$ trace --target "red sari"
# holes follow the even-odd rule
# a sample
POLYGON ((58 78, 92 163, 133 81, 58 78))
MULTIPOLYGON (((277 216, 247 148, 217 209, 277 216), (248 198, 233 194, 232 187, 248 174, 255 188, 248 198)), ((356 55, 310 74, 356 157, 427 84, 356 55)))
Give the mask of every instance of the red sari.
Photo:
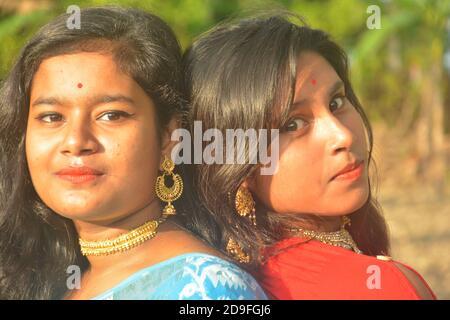
MULTIPOLYGON (((392 261, 381 260, 375 257, 356 253, 350 250, 322 243, 315 240, 308 240, 295 237, 281 241, 266 251, 268 259, 255 276, 260 284, 265 290, 269 297, 276 299, 355 299, 359 300, 372 299, 421 299, 414 287, 392 261), (373 277, 378 275, 378 279, 374 281, 373 277)), ((402 264, 417 275, 436 300, 436 297, 423 278, 411 268, 402 264)))

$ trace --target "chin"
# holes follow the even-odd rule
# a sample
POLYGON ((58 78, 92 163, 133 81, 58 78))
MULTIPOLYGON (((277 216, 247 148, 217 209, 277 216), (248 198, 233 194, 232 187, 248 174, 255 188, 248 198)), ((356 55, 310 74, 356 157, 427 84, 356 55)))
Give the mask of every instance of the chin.
POLYGON ((83 209, 74 207, 72 208, 68 208, 67 206, 63 208, 65 209, 54 210, 57 214, 68 219, 73 220, 85 220, 87 221, 92 219, 95 214, 92 212, 96 212, 95 211, 87 210, 84 207, 83 209))
POLYGON ((96 204, 91 201, 86 201, 83 199, 65 198, 61 197, 61 199, 67 199, 63 204, 60 200, 48 204, 49 207, 58 214, 66 218, 73 220, 88 220, 92 219, 97 216, 99 212, 101 212, 100 208, 98 207, 98 203, 96 204))
POLYGON ((363 207, 366 202, 367 202, 369 194, 368 189, 367 190, 363 190, 359 192, 353 196, 348 198, 348 200, 346 200, 342 201, 342 208, 340 208, 340 210, 343 215, 351 213, 358 210, 363 207))
POLYGON ((332 197, 330 200, 323 203, 324 207, 324 214, 333 216, 346 215, 356 211, 365 205, 368 199, 369 194, 368 189, 359 189, 336 197, 332 197))

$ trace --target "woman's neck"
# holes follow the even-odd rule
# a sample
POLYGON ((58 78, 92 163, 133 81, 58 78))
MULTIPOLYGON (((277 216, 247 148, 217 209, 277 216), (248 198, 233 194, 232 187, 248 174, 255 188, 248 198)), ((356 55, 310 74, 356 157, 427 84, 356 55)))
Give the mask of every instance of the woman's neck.
POLYGON ((341 229, 343 223, 342 216, 325 216, 305 215, 304 220, 293 225, 293 228, 298 228, 320 232, 333 232, 337 231, 341 229))
MULTIPOLYGON (((113 239, 138 227, 150 220, 156 220, 160 218, 161 214, 161 209, 159 200, 155 199, 141 209, 117 220, 98 222, 74 221, 79 237, 84 240, 93 241, 101 241, 107 239, 113 239)), ((124 252, 105 256, 87 256, 90 266, 90 271, 100 272, 109 268, 112 266, 117 267, 128 265, 137 257, 146 250, 146 242, 134 248, 124 252)))

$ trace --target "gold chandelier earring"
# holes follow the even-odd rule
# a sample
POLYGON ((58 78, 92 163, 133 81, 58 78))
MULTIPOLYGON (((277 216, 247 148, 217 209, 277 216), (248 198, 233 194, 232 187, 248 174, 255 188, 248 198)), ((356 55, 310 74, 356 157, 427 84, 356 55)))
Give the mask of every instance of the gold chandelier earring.
MULTIPOLYGON (((253 226, 256 226, 255 203, 251 193, 246 187, 240 186, 237 191, 235 199, 235 209, 238 215, 242 217, 247 217, 253 226)), ((230 238, 228 241, 226 249, 228 253, 241 263, 250 263, 250 255, 246 254, 240 245, 234 239, 230 238)))
POLYGON ((172 216, 176 214, 176 210, 172 203, 180 197, 183 191, 183 184, 181 176, 173 173, 175 166, 174 162, 168 157, 164 155, 164 159, 161 165, 162 171, 163 171, 162 175, 158 176, 156 182, 155 186, 155 190, 156 194, 160 200, 167 203, 163 210, 163 215, 168 216, 172 216), (171 187, 167 187, 165 183, 167 177, 171 176, 173 182, 171 187))
POLYGON ((240 216, 244 217, 248 217, 252 225, 256 226, 255 203, 255 202, 251 193, 246 187, 240 186, 237 191, 235 199, 235 207, 236 211, 240 216))

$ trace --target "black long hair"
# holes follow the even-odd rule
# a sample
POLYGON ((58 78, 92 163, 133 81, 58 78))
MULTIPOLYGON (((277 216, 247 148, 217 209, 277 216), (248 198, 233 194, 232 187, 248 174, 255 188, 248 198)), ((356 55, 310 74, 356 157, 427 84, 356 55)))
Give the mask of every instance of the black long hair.
POLYGON ((62 15, 46 25, 26 44, 8 76, 1 85, 0 92, 0 299, 58 299, 63 297, 66 291, 66 271, 69 265, 79 265, 84 271, 88 266, 87 259, 81 255, 76 232, 72 221, 57 214, 45 205, 37 194, 32 184, 25 157, 25 140, 30 94, 30 85, 34 75, 43 59, 62 54, 86 51, 93 52, 104 52, 112 54, 119 67, 136 81, 155 103, 159 129, 163 128, 175 114, 182 114, 185 107, 181 94, 181 48, 173 32, 167 24, 156 16, 139 10, 116 7, 100 7, 81 9, 81 28, 71 30, 66 25, 69 14, 62 15))
MULTIPOLYGON (((185 93, 190 105, 189 121, 191 133, 193 121, 201 121, 203 130, 216 127, 223 133, 228 129, 262 129, 281 128, 286 120, 293 101, 299 54, 307 50, 317 53, 327 60, 345 84, 346 95, 363 120, 369 138, 369 165, 372 159, 373 136, 370 123, 353 90, 349 79, 347 57, 345 53, 325 32, 308 27, 301 18, 287 12, 276 12, 252 17, 235 22, 226 22, 201 35, 186 52, 183 59, 185 78, 185 93)), ((197 191, 198 207, 194 212, 199 216, 197 225, 192 225, 193 230, 216 245, 224 251, 229 238, 235 239, 252 258, 248 266, 253 267, 262 261, 261 249, 288 236, 288 230, 294 220, 306 223, 306 219, 295 214, 277 214, 269 210, 257 201, 256 216, 258 228, 253 227, 248 220, 236 214, 234 203, 236 191, 242 182, 259 167, 254 164, 195 164, 185 167, 192 184, 197 191)), ((372 195, 372 189, 367 200, 361 208, 350 214, 352 221, 350 232, 361 249, 368 255, 388 254, 389 242, 387 229, 380 206, 372 195)), ((316 217, 316 223, 320 223, 320 217, 316 217)))

